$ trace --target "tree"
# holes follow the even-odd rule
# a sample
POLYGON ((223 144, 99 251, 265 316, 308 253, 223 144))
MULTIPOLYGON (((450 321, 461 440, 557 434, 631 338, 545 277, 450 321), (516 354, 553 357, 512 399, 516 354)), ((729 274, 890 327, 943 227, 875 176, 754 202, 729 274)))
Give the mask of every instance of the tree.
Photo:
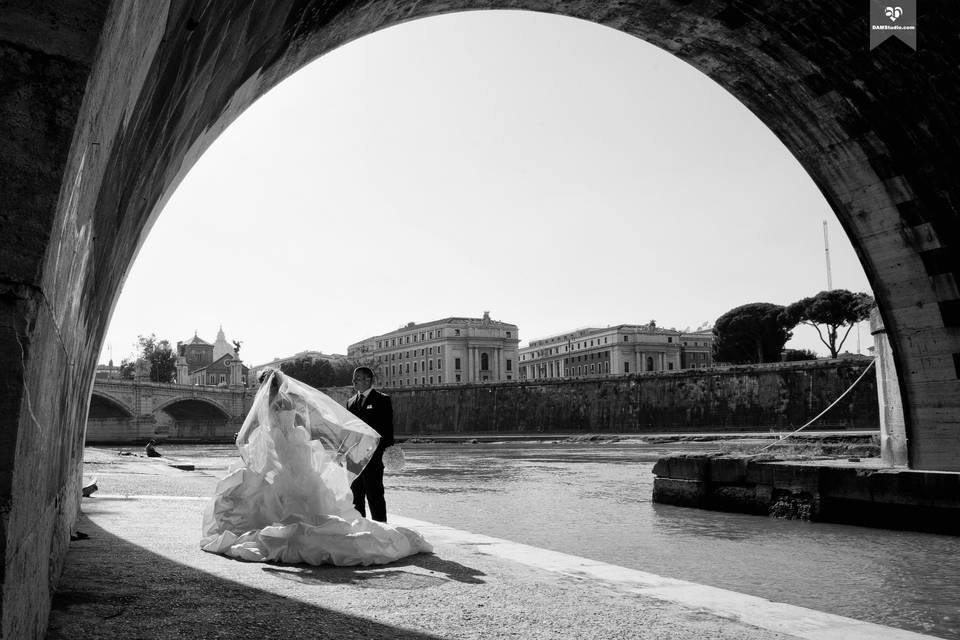
POLYGON ((122 361, 120 367, 120 378, 131 379, 136 377, 137 360, 141 359, 149 364, 149 380, 156 382, 163 382, 168 383, 176 380, 176 362, 177 356, 166 339, 158 340, 154 333, 149 336, 138 335, 139 356, 132 358, 127 358, 122 361))
POLYGON ((785 307, 770 303, 759 302, 739 306, 723 314, 714 325, 714 361, 738 364, 772 362, 777 361, 786 342, 792 337, 791 326, 784 316, 785 307))
POLYGON ((335 373, 334 384, 333 386, 349 386, 353 384, 353 373, 354 369, 357 365, 348 361, 342 360, 338 360, 333 365, 335 373))
POLYGON ((281 371, 313 387, 318 388, 350 385, 352 381, 352 372, 353 368, 349 363, 337 361, 332 363, 328 360, 320 359, 303 358, 281 365, 281 371))
POLYGON ((135 379, 136 359, 124 358, 119 367, 119 375, 121 379, 135 379))
POLYGON ((786 362, 803 361, 816 360, 818 357, 814 351, 807 349, 787 349, 782 352, 782 359, 786 362))
POLYGON ((815 328, 821 341, 829 350, 832 358, 836 358, 851 330, 856 323, 869 318, 870 309, 874 303, 873 297, 865 293, 854 293, 845 289, 835 289, 828 291, 822 291, 814 296, 805 298, 787 306, 786 315, 791 325, 805 324, 815 328), (840 333, 843 327, 847 328, 840 338, 840 333))

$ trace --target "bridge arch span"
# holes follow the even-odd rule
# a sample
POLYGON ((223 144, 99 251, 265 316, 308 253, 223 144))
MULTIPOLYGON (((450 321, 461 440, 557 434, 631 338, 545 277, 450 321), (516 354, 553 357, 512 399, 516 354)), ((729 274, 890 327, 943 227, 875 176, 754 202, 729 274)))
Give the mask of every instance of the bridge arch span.
POLYGON ((0 412, 0 472, 9 479, 0 490, 0 502, 10 505, 0 549, 6 559, 0 636, 33 637, 43 634, 52 590, 79 508, 82 449, 78 445, 98 355, 121 285, 145 235, 185 173, 222 130, 259 96, 308 62, 349 41, 408 20, 474 9, 523 9, 560 14, 615 28, 659 46, 704 72, 752 110, 790 150, 825 195, 860 258, 875 293, 896 361, 913 468, 960 471, 960 183, 955 105, 960 102, 956 33, 960 30, 960 14, 948 3, 919 3, 920 51, 911 51, 894 38, 869 52, 867 3, 755 3, 720 0, 626 0, 614 3, 555 0, 389 0, 325 2, 303 0, 239 3, 109 2, 26 4, 10 10, 21 30, 5 29, 4 37, 16 54, 0 59, 0 73, 20 96, 2 107, 11 142, 0 156, 0 190, 9 195, 0 262, 0 352, 18 356, 0 374, 5 411, 0 412), (37 508, 34 495, 47 496, 45 508, 37 508), (5 580, 19 580, 15 590, 5 580))
POLYGON ((91 394, 89 410, 88 411, 88 420, 93 420, 115 418, 124 418, 128 419, 134 417, 135 413, 132 407, 120 399, 100 391, 94 390, 91 394))
POLYGON ((220 418, 227 420, 235 418, 225 407, 214 401, 204 397, 184 396, 166 400, 153 408, 153 413, 164 412, 175 418, 182 417, 220 418))
POLYGON ((227 443, 233 441, 244 416, 234 416, 225 408, 213 400, 202 397, 185 396, 171 399, 155 407, 152 413, 155 431, 158 438, 172 442, 218 442, 227 443))
MULTIPOLYGON (((385 0, 372 7, 358 1, 329 5, 280 0, 269 5, 207 4, 200 20, 191 4, 131 6, 116 2, 106 17, 103 41, 117 46, 96 62, 91 87, 79 114, 81 130, 64 168, 64 184, 77 183, 75 197, 89 202, 90 231, 104 257, 76 286, 92 290, 78 313, 105 322, 119 292, 119 285, 146 234, 186 172, 213 141, 246 107, 296 70, 345 43, 410 20, 477 9, 518 9, 552 13, 608 26, 651 43, 692 65, 732 94, 774 132, 819 187, 851 241, 875 293, 899 373, 912 467, 960 471, 957 414, 960 410, 960 196, 954 169, 960 162, 952 113, 960 95, 954 62, 944 57, 907 54, 895 39, 867 52, 866 8, 842 2, 812 12, 806 5, 774 3, 731 5, 727 0, 626 2, 615 5, 551 0, 428 0, 414 4, 385 0), (123 56, 123 26, 134 24, 136 33, 155 33, 158 46, 145 56, 123 56), (119 97, 110 82, 113 76, 141 78, 142 82, 119 97), (97 180, 79 180, 91 162, 97 164, 97 180), (96 142, 111 152, 94 158, 85 151, 96 142)), ((931 7, 923 18, 925 47, 952 51, 960 13, 931 7)), ((87 235, 66 234, 78 256, 93 250, 87 235)))

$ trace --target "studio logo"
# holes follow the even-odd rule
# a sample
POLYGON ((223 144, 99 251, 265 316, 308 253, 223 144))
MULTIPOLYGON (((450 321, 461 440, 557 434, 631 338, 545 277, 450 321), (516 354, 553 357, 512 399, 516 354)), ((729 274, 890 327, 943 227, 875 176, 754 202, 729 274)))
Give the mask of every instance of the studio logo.
POLYGON ((916 0, 901 0, 899 5, 888 5, 889 0, 870 0, 870 46, 871 50, 889 38, 894 37, 898 38, 916 51, 917 45, 917 23, 916 0))

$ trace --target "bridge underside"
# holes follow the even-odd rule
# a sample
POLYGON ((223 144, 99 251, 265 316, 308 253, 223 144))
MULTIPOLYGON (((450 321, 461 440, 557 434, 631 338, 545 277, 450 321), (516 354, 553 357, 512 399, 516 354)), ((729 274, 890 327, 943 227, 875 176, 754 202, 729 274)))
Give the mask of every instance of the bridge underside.
POLYGON ((158 426, 157 435, 170 442, 233 442, 242 422, 234 419, 220 408, 205 401, 190 399, 172 403, 157 411, 155 415, 158 426))
POLYGON ((128 419, 133 417, 133 413, 121 404, 105 396, 93 392, 91 396, 88 414, 88 420, 99 420, 128 419))
POLYGON ((224 421, 228 420, 232 417, 226 413, 220 408, 210 403, 204 401, 192 399, 188 399, 175 402, 165 406, 160 410, 170 415, 174 420, 217 420, 224 421))
POLYGON ((152 439, 161 442, 232 442, 242 423, 242 416, 234 417, 214 402, 191 398, 175 400, 144 414, 130 410, 120 402, 94 391, 91 396, 85 439, 86 444, 143 444, 152 439))
POLYGON ((5 7, 0 29, 0 110, 5 132, 0 138, 0 193, 5 194, 0 259, 0 356, 7 365, 0 373, 0 545, 4 555, 1 636, 34 638, 45 627, 49 599, 78 509, 83 429, 95 362, 122 280, 147 231, 182 176, 207 146, 245 107, 293 71, 340 44, 403 21, 451 11, 490 8, 531 9, 582 18, 636 35, 682 58, 721 84, 763 120, 804 166, 832 206, 859 255, 876 294, 898 366, 912 467, 960 470, 960 215, 960 142, 954 116, 960 99, 956 37, 960 24, 953 3, 919 3, 919 52, 894 39, 869 52, 866 3, 789 3, 778 0, 628 0, 616 3, 537 0, 310 1, 278 0, 268 3, 191 3, 69 0, 53 4, 17 3, 5 7))

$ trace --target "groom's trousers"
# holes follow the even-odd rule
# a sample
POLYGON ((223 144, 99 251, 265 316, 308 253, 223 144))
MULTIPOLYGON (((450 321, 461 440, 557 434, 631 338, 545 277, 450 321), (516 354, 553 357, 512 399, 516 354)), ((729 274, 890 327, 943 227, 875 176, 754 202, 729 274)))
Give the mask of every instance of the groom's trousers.
POLYGON ((383 480, 384 467, 381 457, 377 454, 367 465, 351 486, 354 502, 354 506, 361 515, 366 516, 365 502, 369 503, 370 511, 370 519, 386 523, 387 519, 383 480))

